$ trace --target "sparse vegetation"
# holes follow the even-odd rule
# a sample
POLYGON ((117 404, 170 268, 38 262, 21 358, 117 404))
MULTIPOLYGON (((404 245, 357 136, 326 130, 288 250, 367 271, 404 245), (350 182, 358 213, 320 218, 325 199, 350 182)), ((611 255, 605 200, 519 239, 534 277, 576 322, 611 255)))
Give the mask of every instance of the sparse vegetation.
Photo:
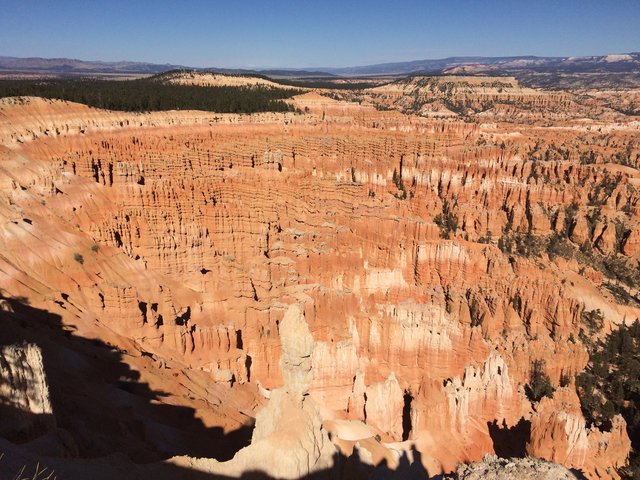
POLYGON ((444 199, 443 204, 442 213, 436 215, 434 219, 434 223, 440 227, 440 234, 441 238, 446 239, 450 238, 451 233, 455 234, 457 230, 458 226, 458 218, 453 212, 448 200, 444 199))
POLYGON ((560 376, 559 383, 560 387, 566 387, 570 385, 571 381, 571 375, 568 373, 562 372, 560 376))
POLYGON ((77 252, 75 252, 73 256, 74 260, 82 265, 84 263, 84 259, 83 255, 77 252))
POLYGON ((640 300, 635 296, 634 296, 626 289, 623 286, 609 282, 604 282, 602 287, 609 291, 614 297, 617 302, 624 305, 629 305, 640 306, 640 300))
POLYGON ((392 175, 392 180, 394 184, 401 193, 397 194, 395 194, 396 198, 403 200, 407 198, 407 194, 402 177, 402 175, 398 173, 396 169, 394 169, 394 171, 392 175))
POLYGON ((561 257, 566 259, 570 259, 574 257, 575 248, 571 242, 567 238, 554 233, 549 237, 546 249, 547 253, 552 260, 557 257, 561 257))
POLYGON ((608 277, 619 281, 631 287, 635 287, 638 283, 638 272, 637 265, 635 269, 629 268, 626 259, 620 256, 611 255, 603 258, 602 263, 603 266, 602 271, 608 277))
POLYGON ((591 212, 586 216, 587 222, 589 226, 589 236, 592 237, 594 233, 599 221, 601 218, 601 209, 598 205, 598 207, 593 208, 591 212))
POLYGON ((627 422, 627 429, 633 448, 630 459, 630 465, 621 472, 626 478, 640 478, 640 321, 636 320, 631 326, 623 325, 604 340, 596 344, 595 350, 591 352, 589 364, 585 370, 576 377, 576 385, 583 414, 589 426, 594 425, 605 431, 611 429, 611 421, 614 415, 621 414, 627 422))
POLYGON ((520 312, 522 309, 523 304, 522 301, 521 297, 517 292, 515 295, 510 298, 509 302, 510 304, 516 312, 520 312))
MULTIPOLYGON (((23 465, 12 478, 14 480, 56 480, 57 476, 54 471, 47 467, 43 466, 38 462, 33 470, 33 474, 29 473, 32 469, 27 468, 27 465, 23 465)), ((4 459, 4 453, 0 453, 0 461, 4 459)))
POLYGON ((545 366, 544 360, 539 359, 532 362, 529 382, 525 387, 525 391, 530 401, 535 402, 539 402, 544 396, 551 398, 553 397, 554 390, 549 377, 544 370, 545 366))
POLYGON ((630 232, 626 227, 624 223, 620 220, 614 221, 615 233, 615 239, 616 237, 615 245, 615 249, 616 253, 622 253, 624 244, 627 239, 630 232))
POLYGON ((598 183, 595 184, 588 195, 588 205, 593 206, 599 206, 604 205, 611 196, 613 192, 622 179, 622 175, 619 174, 614 177, 607 172, 598 183))
MULTIPOLYGON (((555 226, 560 230, 546 237, 538 237, 529 233, 525 234, 513 231, 507 227, 497 243, 498 248, 505 254, 516 254, 528 258, 540 257, 545 250, 551 260, 562 258, 569 260, 575 259, 581 266, 579 273, 584 275, 586 265, 602 273, 613 282, 604 283, 603 287, 609 290, 616 298, 619 303, 640 305, 640 301, 629 289, 640 287, 640 262, 622 255, 623 246, 630 232, 623 222, 619 220, 613 222, 616 232, 615 252, 607 255, 593 246, 590 240, 584 241, 579 247, 569 239, 575 224, 575 219, 578 214, 578 204, 572 204, 565 209, 564 224, 555 226)), ((586 217, 589 228, 589 237, 591 237, 601 216, 600 207, 596 205, 586 217)), ((479 239, 479 243, 486 243, 483 239, 479 239)))
POLYGON ((490 244, 492 241, 492 233, 491 231, 487 231, 485 234, 478 238, 478 243, 483 244, 490 244))
POLYGON ((589 335, 592 336, 602 330, 604 323, 604 318, 602 313, 599 309, 587 311, 585 309, 581 314, 581 318, 582 322, 586 327, 589 335))
POLYGON ((535 236, 529 233, 524 234, 513 232, 515 233, 504 233, 498 240, 497 246, 503 253, 510 254, 514 253, 521 256, 529 258, 532 257, 539 257, 544 249, 544 239, 535 236))
POLYGON ((575 202, 565 208, 565 219, 563 229, 563 233, 565 237, 569 237, 571 235, 575 220, 577 214, 579 210, 579 205, 575 202))

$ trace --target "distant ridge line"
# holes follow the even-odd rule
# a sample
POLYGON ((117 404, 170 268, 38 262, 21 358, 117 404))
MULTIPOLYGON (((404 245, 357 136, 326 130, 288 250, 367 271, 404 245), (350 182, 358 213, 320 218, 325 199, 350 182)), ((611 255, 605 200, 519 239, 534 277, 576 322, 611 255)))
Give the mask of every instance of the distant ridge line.
POLYGON ((208 67, 204 68, 197 68, 181 65, 126 61, 111 62, 82 60, 66 58, 18 57, 0 56, 0 73, 44 73, 65 75, 118 74, 160 74, 175 69, 246 75, 257 74, 275 77, 318 77, 339 76, 402 75, 426 72, 434 74, 463 73, 501 74, 523 70, 534 73, 625 73, 640 74, 640 51, 620 54, 589 56, 540 57, 531 55, 495 57, 471 56, 457 56, 438 59, 429 59, 404 62, 394 62, 348 67, 326 67, 310 69, 288 68, 257 68, 253 69, 208 67))

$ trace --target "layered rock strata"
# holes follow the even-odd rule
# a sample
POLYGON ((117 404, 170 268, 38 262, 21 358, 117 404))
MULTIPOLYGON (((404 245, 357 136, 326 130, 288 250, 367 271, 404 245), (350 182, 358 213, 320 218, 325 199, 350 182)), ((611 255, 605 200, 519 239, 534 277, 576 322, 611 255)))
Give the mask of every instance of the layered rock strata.
MULTIPOLYGON (((316 405, 324 422, 344 427, 336 438, 345 452, 366 450, 378 461, 415 448, 431 476, 501 449, 500 438, 524 422, 532 428, 521 449, 582 469, 593 478, 605 477, 625 462, 629 444, 622 427, 609 436, 587 433, 578 453, 565 456, 550 451, 549 443, 566 418, 531 403, 525 393, 534 361, 541 360, 554 388, 583 370, 588 360, 583 313, 600 310, 605 320, 595 338, 639 316, 634 287, 606 275, 638 261, 637 152, 640 125, 630 118, 526 121, 527 108, 511 98, 517 113, 508 123, 494 119, 474 123, 424 118, 308 93, 292 100, 304 114, 223 115, 199 112, 113 113, 71 104, 33 99, 5 99, 0 106, 0 219, 0 288, 6 297, 28 299, 29 305, 54 313, 74 336, 100 340, 116 348, 146 383, 170 394, 157 402, 190 408, 209 427, 230 431, 250 423, 268 399, 274 423, 281 416, 272 404, 299 404, 301 392, 306 391, 299 419, 317 433, 316 405), (315 373, 299 392, 282 393, 296 383, 279 365, 288 362, 282 328, 291 304, 301 304, 315 348, 304 362, 315 373)), ((296 455, 287 471, 299 470, 304 462, 296 455)), ((574 402, 569 423, 582 420, 574 402)), ((259 421, 265 439, 276 434, 259 421)), ((559 94, 557 108, 574 99, 559 94)))

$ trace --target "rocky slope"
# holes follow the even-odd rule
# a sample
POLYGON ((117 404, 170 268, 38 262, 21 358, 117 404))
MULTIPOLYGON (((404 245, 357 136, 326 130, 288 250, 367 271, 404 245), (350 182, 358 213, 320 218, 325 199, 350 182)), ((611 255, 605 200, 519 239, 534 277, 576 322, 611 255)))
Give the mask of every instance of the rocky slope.
POLYGON ((484 112, 501 106, 520 113, 524 110, 529 118, 533 111, 543 111, 548 115, 555 113, 562 109, 566 109, 571 103, 571 97, 561 92, 551 93, 524 87, 518 84, 517 80, 511 77, 463 76, 447 75, 439 77, 428 77, 416 76, 398 80, 389 84, 369 89, 366 92, 375 103, 390 107, 402 106, 404 110, 425 115, 455 116, 460 113, 473 112, 484 112))
POLYGON ((455 478, 459 480, 521 480, 569 480, 578 479, 579 477, 563 467, 539 460, 530 458, 522 459, 500 459, 497 457, 488 455, 483 458, 482 462, 478 462, 460 467, 455 478))
MULTIPOLYGON (((544 126, 550 126, 550 121, 559 122, 569 118, 577 120, 595 119, 610 123, 636 114, 637 92, 633 87, 617 88, 615 79, 599 87, 589 87, 588 76, 578 76, 575 88, 562 89, 551 84, 548 89, 530 88, 511 76, 463 75, 446 75, 437 76, 415 75, 391 81, 375 87, 352 91, 326 92, 337 99, 355 101, 384 110, 396 109, 404 113, 441 119, 452 118, 476 123, 489 122, 505 122, 544 126)), ((537 79, 528 83, 543 82, 532 74, 537 79)))
MULTIPOLYGON (((359 459, 359 465, 419 465, 430 475, 454 471, 458 463, 479 460, 487 453, 540 456, 583 471, 589 478, 615 478, 630 449, 624 421, 618 416, 610 433, 587 427, 580 411, 573 378, 588 364, 588 342, 639 316, 636 268, 639 257, 637 148, 640 124, 629 117, 557 120, 569 97, 531 92, 528 100, 506 87, 515 115, 472 122, 431 119, 308 93, 293 100, 303 114, 224 115, 182 111, 147 114, 115 113, 37 99, 4 99, 0 105, 0 248, 0 290, 16 311, 5 316, 15 331, 7 345, 28 334, 47 351, 59 351, 50 379, 56 425, 76 441, 80 457, 98 457, 118 452, 137 462, 162 460, 174 456, 237 458, 225 475, 239 475, 254 418, 253 442, 277 434, 280 414, 273 404, 304 402, 297 426, 309 422, 312 443, 323 453, 327 431, 342 455, 359 459), (314 348, 299 355, 313 374, 292 373, 305 387, 291 394, 292 376, 278 367, 290 357, 285 339, 291 304, 301 305, 314 348), (538 402, 527 395, 534 363, 541 360, 555 394, 538 402), (80 386, 69 390, 56 364, 67 365, 80 386), (584 323, 598 309, 604 317, 598 329, 584 323), (211 436, 207 448, 195 447, 199 434, 211 436), (121 366, 123 374, 107 376, 110 362, 121 366), (539 111, 558 110, 540 125, 539 111), (80 388, 86 375, 100 387, 80 388), (103 419, 91 414, 97 404, 104 409, 103 419), (270 427, 261 412, 272 412, 270 427)), ((276 462, 265 471, 284 475, 276 462)))

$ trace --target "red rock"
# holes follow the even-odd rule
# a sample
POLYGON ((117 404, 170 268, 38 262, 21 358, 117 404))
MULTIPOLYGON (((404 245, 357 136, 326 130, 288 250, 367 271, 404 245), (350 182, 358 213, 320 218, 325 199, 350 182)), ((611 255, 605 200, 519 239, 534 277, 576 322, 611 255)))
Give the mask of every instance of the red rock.
MULTIPOLYGON (((157 401, 190 409, 209 427, 236 428, 256 416, 270 395, 292 381, 279 368, 289 362, 278 333, 290 304, 301 305, 314 343, 313 356, 304 359, 304 390, 317 406, 295 418, 319 431, 317 412, 328 422, 346 419, 365 422, 382 440, 363 439, 360 447, 374 458, 389 458, 405 437, 420 451, 430 474, 454 471, 458 462, 478 460, 495 450, 488 425, 512 427, 522 419, 533 422, 529 452, 571 464, 581 462, 588 475, 622 465, 629 450, 620 422, 611 435, 585 431, 581 413, 573 407, 543 401, 536 413, 523 393, 534 360, 544 359, 552 383, 558 386, 561 373, 580 373, 589 359, 585 348, 577 341, 585 303, 609 306, 608 323, 640 315, 632 305, 623 311, 598 289, 603 275, 587 265, 499 251, 498 238, 565 233, 566 207, 586 200, 606 167, 579 163, 583 143, 605 158, 616 152, 594 121, 572 119, 584 110, 567 93, 542 94, 512 84, 504 95, 492 90, 456 92, 475 104, 505 98, 516 104, 498 106, 479 123, 423 118, 305 93, 292 101, 309 114, 226 115, 188 111, 139 114, 108 112, 62 102, 1 100, 0 105, 0 218, 0 288, 9 297, 25 297, 32 306, 58 314, 73 335, 103 341, 125 353, 124 360, 139 372, 141 380, 170 395, 157 401), (446 240, 435 221, 446 201, 458 224, 446 240), (568 159, 551 149, 552 144, 568 149, 568 159), (555 109, 541 124, 545 109, 555 109)), ((624 171, 612 198, 601 205, 606 224, 592 240, 603 253, 615 252, 615 219, 622 218, 626 199, 635 200, 633 171, 624 171)), ((632 122, 611 122, 607 136, 622 149, 639 134, 632 122)), ((385 105, 404 94, 389 88, 366 92, 368 101, 385 105)), ((588 240, 587 219, 579 209, 570 240, 581 244, 588 240)), ((625 217, 632 233, 624 245, 624 255, 635 256, 635 219, 625 217)), ((340 444, 353 450, 355 441, 342 439, 340 444)))

